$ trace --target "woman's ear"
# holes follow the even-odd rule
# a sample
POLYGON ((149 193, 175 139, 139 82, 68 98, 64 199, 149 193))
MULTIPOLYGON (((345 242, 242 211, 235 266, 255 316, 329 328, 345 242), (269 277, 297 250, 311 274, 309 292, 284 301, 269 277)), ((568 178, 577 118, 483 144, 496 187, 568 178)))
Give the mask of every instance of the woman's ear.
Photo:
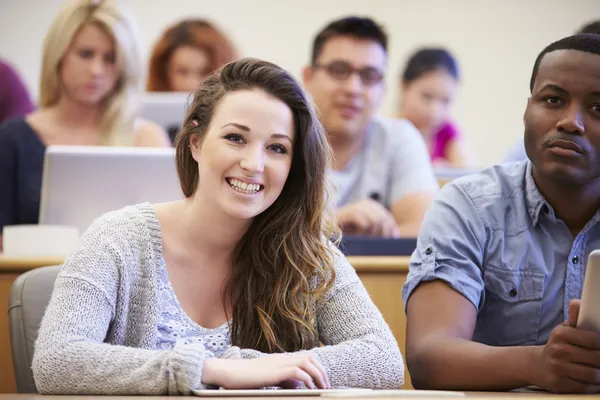
MULTIPOLYGON (((202 136, 197 133, 192 133, 189 137, 189 147, 193 158, 198 162, 200 155, 200 150, 202 143, 201 137, 202 136)), ((190 123, 193 125, 192 129, 193 129, 198 126, 198 121, 194 120, 190 123)))

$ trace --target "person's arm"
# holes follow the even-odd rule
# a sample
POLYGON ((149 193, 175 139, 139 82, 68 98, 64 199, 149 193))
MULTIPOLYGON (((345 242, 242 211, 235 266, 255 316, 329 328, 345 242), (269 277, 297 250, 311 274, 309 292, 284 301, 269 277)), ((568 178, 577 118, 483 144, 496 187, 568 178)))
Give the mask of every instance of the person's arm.
MULTIPOLYGON (((392 332, 356 274, 355 270, 342 255, 338 253, 336 264, 336 280, 325 296, 317 305, 317 319, 319 335, 324 346, 315 348, 309 351, 324 367, 332 388, 350 387, 359 388, 398 389, 404 384, 404 368, 402 356, 392 332)), ((266 355, 254 350, 233 347, 226 352, 225 357, 234 358, 254 358, 266 355)))
POLYGON ((336 210, 337 221, 345 235, 356 235, 386 237, 400 237, 400 232, 396 222, 392 214, 383 205, 372 199, 364 199, 342 206, 336 210))
POLYGON ((33 111, 34 107, 26 87, 21 78, 11 66, 0 62, 0 73, 2 76, 0 79, 0 103, 0 123, 13 117, 18 116, 25 115, 33 111))
POLYGON ((392 150, 394 153, 390 176, 390 201, 389 208, 399 227, 400 235, 406 237, 417 237, 426 211, 437 193, 439 186, 432 167, 429 153, 420 133, 413 125, 406 121, 402 121, 399 126, 401 130, 393 133, 399 136, 392 150))
POLYGON ((408 301, 407 348, 406 356, 414 387, 418 389, 439 389, 480 391, 484 390, 503 391, 530 386, 535 386, 556 393, 600 393, 600 334, 575 328, 579 309, 579 301, 571 301, 569 320, 554 329, 546 345, 542 346, 521 346, 499 347, 489 346, 471 341, 476 321, 476 310, 468 300, 441 281, 433 281, 420 284, 408 301))
POLYGON ((166 131, 157 124, 148 120, 140 120, 137 127, 133 145, 141 147, 171 147, 172 143, 166 131))
POLYGON ((474 202, 461 186, 450 182, 442 189, 426 214, 418 240, 417 247, 411 258, 409 273, 403 289, 403 296, 407 313, 407 329, 406 358, 414 388, 457 389, 466 390, 505 389, 525 386, 523 380, 527 376, 520 367, 527 368, 524 358, 510 371, 496 361, 506 362, 509 357, 519 354, 505 348, 496 349, 472 342, 478 311, 482 305, 485 290, 482 273, 482 269, 488 230, 474 202), (509 375, 516 370, 520 372, 515 375, 509 375), (487 357, 494 354, 494 360, 487 357))
POLYGON ((435 196, 435 192, 431 191, 426 191, 424 192, 414 193, 408 194, 396 201, 391 206, 391 212, 395 219, 398 225, 400 237, 417 237, 419 233, 423 219, 428 208, 435 196))
POLYGON ((17 205, 16 197, 17 193, 16 173, 17 169, 16 150, 15 144, 11 139, 7 131, 7 125, 0 129, 0 188, 2 188, 0 191, 0 254, 3 250, 2 230, 4 226, 14 224, 16 219, 17 205))
MULTIPOLYGON (((135 254, 143 244, 131 242, 127 235, 117 233, 136 231, 140 228, 132 222, 109 215, 97 220, 84 235, 74 253, 67 258, 56 281, 51 299, 43 319, 36 344, 32 367, 36 385, 39 392, 45 394, 184 394, 201 387, 204 360, 213 356, 200 344, 177 344, 173 350, 157 350, 116 345, 104 343, 117 313, 128 292, 120 281, 136 260, 135 254)), ((126 330, 126 326, 114 326, 117 331, 126 330)))
POLYGON ((457 168, 466 168, 474 166, 474 158, 471 151, 464 140, 460 137, 456 137, 447 142, 447 146, 445 151, 445 155, 450 167, 457 168))
POLYGON ((496 347, 488 346, 471 341, 476 324, 477 312, 472 303, 441 280, 436 280, 422 283, 414 290, 407 304, 406 358, 413 385, 416 389, 476 390, 487 390, 502 391, 529 386, 533 381, 536 347, 496 347))

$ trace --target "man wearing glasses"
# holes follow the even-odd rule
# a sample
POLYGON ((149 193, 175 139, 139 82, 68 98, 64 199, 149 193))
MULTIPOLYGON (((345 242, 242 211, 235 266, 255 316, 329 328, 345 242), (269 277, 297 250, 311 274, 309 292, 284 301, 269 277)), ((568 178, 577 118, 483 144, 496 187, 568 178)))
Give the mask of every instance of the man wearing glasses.
POLYGON ((320 112, 322 122, 327 132, 335 156, 332 175, 338 219, 345 234, 371 235, 387 237, 413 237, 417 235, 426 210, 437 190, 438 185, 431 166, 428 152, 420 134, 410 122, 376 117, 375 113, 381 102, 385 91, 384 77, 387 63, 387 37, 382 28, 369 18, 349 17, 332 22, 318 33, 313 43, 311 65, 306 67, 303 72, 304 83, 320 112))

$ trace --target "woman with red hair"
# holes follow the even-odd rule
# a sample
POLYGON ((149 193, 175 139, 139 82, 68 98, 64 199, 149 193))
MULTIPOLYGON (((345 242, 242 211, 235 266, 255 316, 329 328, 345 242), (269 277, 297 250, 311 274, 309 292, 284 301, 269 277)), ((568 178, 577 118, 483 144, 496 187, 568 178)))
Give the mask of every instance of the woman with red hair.
POLYGON ((236 50, 230 40, 218 29, 213 25, 205 20, 199 19, 186 19, 168 28, 154 47, 150 63, 147 90, 151 92, 164 92, 175 91, 190 92, 195 90, 206 76, 223 65, 237 58, 236 50))

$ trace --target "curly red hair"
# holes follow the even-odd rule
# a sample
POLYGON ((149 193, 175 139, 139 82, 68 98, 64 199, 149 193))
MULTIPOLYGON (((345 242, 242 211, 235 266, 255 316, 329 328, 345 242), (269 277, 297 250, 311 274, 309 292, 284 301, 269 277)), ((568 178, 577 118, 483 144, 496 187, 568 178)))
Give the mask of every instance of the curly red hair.
POLYGON ((207 75, 229 62, 235 60, 238 56, 232 43, 223 32, 207 21, 202 19, 187 19, 167 28, 154 47, 150 61, 147 87, 147 91, 161 92, 172 91, 168 78, 167 67, 170 57, 176 49, 182 46, 190 46, 198 48, 206 53, 210 61, 206 71, 207 75))

